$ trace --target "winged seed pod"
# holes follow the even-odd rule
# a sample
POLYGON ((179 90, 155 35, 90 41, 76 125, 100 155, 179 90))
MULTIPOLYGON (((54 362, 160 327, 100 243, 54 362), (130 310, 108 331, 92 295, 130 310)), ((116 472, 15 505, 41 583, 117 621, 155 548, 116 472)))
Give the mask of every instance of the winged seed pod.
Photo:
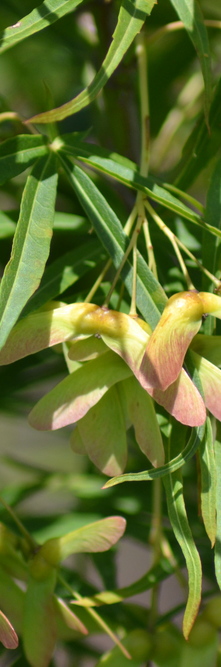
MULTIPOLYGON (((148 394, 180 422, 192 426, 204 424, 207 406, 217 418, 221 419, 221 372, 216 365, 197 353, 198 332, 204 314, 208 313, 221 318, 221 297, 208 293, 180 292, 169 299, 158 324, 152 334, 148 324, 137 318, 91 304, 71 304, 53 308, 51 303, 50 310, 38 311, 20 321, 14 328, 0 354, 0 363, 4 364, 63 341, 68 341, 70 358, 80 359, 81 365, 36 404, 29 417, 30 424, 37 429, 47 430, 60 428, 68 424, 78 424, 72 439, 73 448, 78 451, 83 449, 106 474, 117 474, 123 470, 126 460, 124 431, 133 423, 139 445, 154 465, 161 465, 163 461, 163 451, 154 410, 148 394), (198 369, 205 394, 204 401, 190 377, 182 367, 186 351, 191 344, 193 361, 198 369), (116 434, 111 429, 113 402, 119 409, 116 418, 121 436, 121 444, 116 457, 116 434), (139 394, 137 408, 143 428, 139 429, 135 410, 130 406, 139 394), (96 433, 97 450, 92 436, 91 423, 92 417, 97 426, 96 433), (103 428, 109 413, 109 440, 103 428), (105 438, 107 438, 107 451, 103 452, 105 438), (216 390, 216 400, 214 396, 214 386, 216 390), (102 445, 98 434, 100 430, 102 445)), ((216 344, 216 337, 206 338, 205 347, 212 349, 216 344)))

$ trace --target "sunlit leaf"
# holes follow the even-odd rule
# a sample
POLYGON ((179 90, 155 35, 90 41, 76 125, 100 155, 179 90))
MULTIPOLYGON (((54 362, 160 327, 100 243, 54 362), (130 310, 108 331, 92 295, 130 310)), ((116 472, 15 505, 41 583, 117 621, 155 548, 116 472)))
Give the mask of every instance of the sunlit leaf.
POLYGON ((138 166, 130 160, 108 150, 85 142, 77 142, 75 137, 71 134, 66 134, 60 139, 57 147, 58 153, 69 155, 74 157, 102 172, 110 175, 121 182, 130 187, 145 193, 152 199, 185 218, 195 223, 205 227, 205 224, 200 216, 182 202, 165 188, 161 185, 159 181, 156 182, 152 176, 145 177, 140 174, 138 166))
POLYGON ((22 199, 19 219, 13 243, 11 258, 5 269, 1 283, 0 290, 1 305, 0 312, 1 331, 0 336, 0 346, 1 348, 26 303, 38 286, 48 257, 52 232, 57 180, 57 174, 55 170, 55 160, 53 156, 40 158, 27 180, 22 199))
POLYGON ((205 111, 206 121, 208 125, 208 118, 212 92, 211 71, 211 66, 210 51, 207 30, 201 10, 200 5, 196 0, 170 0, 180 19, 182 21, 195 48, 200 61, 205 87, 205 111))
POLYGON ((215 456, 217 476, 217 485, 216 502, 217 522, 217 526, 215 548, 215 572, 218 585, 221 590, 221 446, 219 434, 215 444, 215 456))
POLYGON ((137 481, 146 481, 154 479, 158 477, 162 477, 179 469, 188 460, 195 454, 202 440, 204 433, 204 426, 196 429, 192 429, 192 433, 186 446, 182 452, 168 463, 163 466, 156 469, 153 468, 148 471, 144 471, 137 473, 128 473, 111 479, 106 482, 103 488, 108 488, 124 482, 137 481))
POLYGON ((207 417, 204 440, 199 448, 199 456, 201 476, 200 488, 201 498, 201 510, 205 528, 211 542, 211 546, 213 547, 216 539, 216 466, 214 448, 214 439, 211 420, 207 417))
POLYGON ((30 166, 39 158, 47 155, 48 151, 45 137, 38 135, 27 135, 19 135, 2 142, 0 146, 0 184, 1 184, 23 172, 26 168, 30 166))
POLYGON ((180 471, 177 471, 164 477, 164 482, 166 493, 169 518, 176 538, 184 555, 188 572, 188 579, 189 593, 183 621, 183 629, 184 637, 187 639, 196 617, 201 599, 201 591, 202 579, 201 564, 198 552, 195 545, 189 525, 183 495, 183 485, 180 471))
POLYGON ((74 553, 95 552, 102 552, 107 550, 117 542, 123 534, 126 527, 126 523, 125 519, 119 516, 115 516, 106 518, 73 531, 59 538, 53 538, 49 540, 41 547, 40 552, 41 556, 46 562, 56 566, 59 562, 65 559, 70 555, 74 553))
POLYGON ((114 32, 112 41, 106 56, 99 71, 90 85, 75 98, 69 102, 56 109, 43 113, 37 115, 32 118, 32 122, 45 123, 61 120, 79 111, 90 103, 97 96, 119 64, 134 39, 141 29, 146 18, 150 13, 156 0, 123 0, 120 9, 117 25, 114 32))
POLYGON ((72 373, 61 382, 37 403, 29 415, 29 423, 35 428, 42 430, 46 430, 57 429, 77 421, 83 417, 101 398, 112 385, 121 380, 131 375, 131 372, 127 365, 116 355, 109 351, 105 356, 105 361, 102 356, 90 361, 86 365, 72 373))
POLYGON ((148 572, 135 582, 126 587, 114 590, 115 591, 104 591, 93 596, 89 597, 83 597, 79 600, 72 600, 72 604, 82 607, 88 607, 99 606, 105 604, 115 604, 121 601, 150 589, 155 585, 161 582, 174 572, 174 569, 168 559, 161 558, 158 563, 148 570, 148 572))
POLYGON ((75 249, 66 253, 50 264, 45 270, 43 278, 37 291, 29 301, 24 311, 25 315, 47 303, 48 300, 52 299, 61 294, 72 285, 76 283, 82 276, 95 267, 98 261, 105 258, 105 254, 101 248, 99 242, 95 239, 87 239, 87 243, 79 246, 75 249))
MULTIPOLYGON (((115 266, 118 267, 122 260, 129 241, 123 231, 122 226, 116 215, 90 178, 77 166, 72 166, 69 161, 65 159, 64 165, 71 183, 86 213, 91 221, 100 240, 111 257, 115 266)), ((159 318, 159 313, 163 308, 166 302, 166 298, 163 290, 152 274, 142 257, 138 254, 137 279, 137 305, 142 314, 152 327, 156 325, 159 318)), ((128 260, 122 270, 122 277, 130 294, 132 290, 132 266, 128 260)))
POLYGON ((0 53, 13 46, 33 34, 43 29, 56 21, 63 16, 77 7, 83 0, 46 0, 15 24, 7 28, 0 35, 0 53))

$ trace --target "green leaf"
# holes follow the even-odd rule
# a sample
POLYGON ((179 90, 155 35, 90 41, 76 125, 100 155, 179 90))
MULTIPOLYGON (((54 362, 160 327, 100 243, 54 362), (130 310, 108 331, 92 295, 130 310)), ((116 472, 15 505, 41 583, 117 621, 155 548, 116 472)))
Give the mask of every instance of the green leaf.
POLYGON ((41 430, 54 430, 75 422, 79 420, 99 401, 109 388, 117 382, 131 375, 131 371, 121 358, 109 350, 105 355, 105 359, 101 356, 88 362, 72 373, 59 383, 35 405, 29 416, 29 423, 35 428, 41 430))
POLYGON ((183 22, 189 36, 195 48, 200 61, 205 88, 205 114, 207 125, 208 123, 209 111, 212 91, 211 76, 211 66, 210 51, 207 30, 205 25, 203 15, 199 3, 195 0, 170 0, 180 19, 183 22))
MULTIPOLYGON (((221 229, 221 160, 219 159, 216 163, 215 167, 212 173, 211 179, 207 195, 207 199, 205 213, 205 219, 208 224, 212 224, 219 229, 221 229)), ((218 237, 212 236, 205 231, 204 230, 202 248, 202 260, 203 266, 209 270, 213 275, 220 276, 219 264, 220 248, 220 240, 218 237)), ((214 284, 204 273, 203 275, 202 284, 203 290, 212 292, 214 288, 214 284)), ((215 323, 210 316, 208 317, 204 325, 204 330, 206 334, 212 334, 214 329, 215 323)))
POLYGON ((103 487, 105 489, 116 485, 124 482, 143 481, 149 481, 155 479, 159 477, 165 477, 169 473, 171 473, 179 469, 187 461, 195 454, 201 442, 204 435, 204 426, 202 426, 197 428, 193 428, 188 442, 186 446, 183 451, 177 456, 169 462, 162 466, 156 469, 152 468, 150 470, 144 471, 137 473, 130 473, 119 476, 114 478, 107 481, 103 487))
POLYGON ((0 145, 0 185, 6 181, 16 176, 22 172, 34 162, 42 156, 47 155, 48 151, 45 137, 38 135, 20 135, 4 141, 0 145))
MULTIPOLYGON (((124 233, 120 222, 116 215, 90 178, 77 166, 72 166, 70 162, 65 159, 64 164, 68 177, 86 213, 91 221, 100 240, 111 257, 117 269, 122 260, 129 241, 127 236, 124 233)), ((155 278, 142 257, 138 253, 137 278, 137 306, 152 328, 156 326, 160 316, 160 313, 164 308, 166 301, 166 297, 162 288, 155 278)), ((128 260, 122 270, 122 276, 130 295, 132 291, 132 266, 128 260)))
POLYGON ((170 562, 166 558, 161 558, 158 563, 151 568, 138 580, 126 587, 110 591, 104 591, 90 597, 83 597, 79 600, 73 601, 72 604, 79 606, 88 607, 99 606, 105 604, 115 604, 145 591, 150 590, 153 586, 158 584, 169 576, 174 573, 174 569, 170 562))
POLYGON ((194 622, 199 606, 201 598, 201 587, 202 579, 201 564, 198 552, 195 545, 189 525, 183 495, 183 485, 180 471, 177 471, 164 477, 164 484, 166 492, 169 518, 176 538, 180 546, 186 561, 189 583, 189 593, 183 621, 183 635, 187 639, 194 622))
MULTIPOLYGON (((99 402, 90 409, 84 417, 78 423, 78 431, 84 447, 85 451, 94 464, 105 474, 110 476, 121 473, 125 467, 127 459, 127 442, 125 424, 116 386, 112 386, 104 395, 99 402)), ((105 357, 103 362, 105 365, 105 357)))
POLYGON ((199 448, 199 456, 201 475, 201 510, 204 523, 205 529, 211 542, 211 546, 214 546, 216 535, 216 466, 214 450, 214 440, 211 420, 208 416, 206 424, 205 436, 199 448))
POLYGON ((49 570, 47 575, 43 580, 36 578, 30 574, 25 598, 23 624, 23 639, 25 654, 31 666, 32 667, 48 667, 54 648, 57 636, 56 613, 53 594, 56 581, 56 571, 54 568, 49 570))
POLYGON ((220 147, 221 135, 221 78, 215 89, 209 116, 209 122, 210 132, 209 132, 203 115, 201 116, 184 146, 180 163, 177 165, 175 173, 175 185, 185 191, 197 177, 201 170, 205 168, 208 163, 216 154, 220 147))
POLYGON ((135 377, 132 376, 118 385, 118 390, 125 400, 130 420, 134 427, 136 440, 141 450, 149 460, 154 467, 162 466, 165 461, 163 444, 161 434, 156 415, 153 401, 147 392, 141 386, 135 377))
POLYGON ((64 134, 64 143, 60 142, 56 149, 61 158, 63 152, 105 173, 110 175, 129 187, 145 193, 151 199, 166 207, 166 208, 198 225, 204 229, 209 231, 216 236, 221 237, 221 231, 212 225, 207 223, 197 214, 180 201, 166 189, 166 184, 161 186, 151 177, 143 177, 139 172, 136 164, 116 154, 89 144, 71 141, 71 137, 67 141, 64 134))
POLYGON ((71 251, 66 253, 47 267, 45 271, 40 285, 36 293, 30 299, 23 313, 25 315, 42 306, 48 301, 61 294, 69 287, 74 284, 91 269, 94 268, 100 259, 105 259, 105 255, 96 239, 92 239, 88 238, 84 244, 71 251))
POLYGON ((56 109, 43 113, 37 115, 32 118, 32 122, 45 123, 61 120, 79 111, 92 102, 102 89, 121 61, 124 55, 141 29, 146 18, 150 13, 156 0, 123 0, 120 10, 117 24, 110 47, 99 71, 90 85, 75 98, 69 102, 56 109))
POLYGON ((14 629, 9 620, 1 610, 0 613, 0 642, 8 649, 13 649, 17 648, 19 641, 18 642, 18 637, 14 629))
POLYGON ((38 286, 48 257, 52 232, 57 181, 57 174, 55 170, 55 157, 51 155, 42 158, 37 162, 27 180, 22 199, 19 219, 12 247, 11 258, 5 269, 0 288, 0 297, 1 301, 0 312, 0 348, 4 345, 7 337, 26 303, 38 286))
POLYGON ((219 434, 215 444, 215 454, 217 477, 217 490, 216 501, 217 523, 217 527, 215 547, 215 572, 218 585, 221 590, 221 444, 219 434))
POLYGON ((73 612, 64 601, 64 600, 56 596, 54 596, 54 601, 55 607, 57 611, 57 615, 63 620, 66 626, 77 632, 79 632, 85 635, 88 634, 87 628, 85 626, 80 620, 73 612))
POLYGON ((7 28, 0 35, 0 53, 8 49, 31 35, 36 33, 48 26, 49 26, 63 16, 77 7, 83 0, 46 0, 15 24, 7 28))
POLYGON ((52 538, 45 543, 41 548, 39 553, 44 560, 51 565, 56 566, 61 561, 65 559, 70 555, 75 553, 100 552, 106 551, 118 541, 125 531, 126 523, 125 519, 119 516, 112 516, 93 523, 73 531, 59 538, 52 538))

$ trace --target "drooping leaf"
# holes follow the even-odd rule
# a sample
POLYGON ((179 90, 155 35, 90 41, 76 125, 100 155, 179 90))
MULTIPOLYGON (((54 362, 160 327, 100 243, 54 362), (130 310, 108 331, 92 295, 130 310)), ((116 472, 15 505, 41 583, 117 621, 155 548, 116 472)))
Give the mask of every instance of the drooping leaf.
POLYGON ((5 269, 0 288, 0 348, 4 345, 7 337, 26 303, 38 286, 48 257, 52 232, 57 181, 57 174, 55 170, 55 156, 40 158, 27 180, 22 199, 19 219, 12 247, 11 258, 5 269))
MULTIPOLYGON (((104 474, 111 476, 121 473, 125 468, 127 457, 127 441, 126 436, 125 423, 116 387, 114 385, 106 392, 98 403, 96 403, 78 423, 78 431, 82 440, 85 450, 91 460, 104 474)), ((105 363, 104 357, 102 362, 105 363)))
POLYGON ((200 426, 202 427, 196 429, 192 429, 191 435, 187 444, 183 451, 177 456, 168 463, 165 464, 165 465, 155 469, 153 468, 148 471, 144 471, 137 473, 128 473, 111 479, 106 482, 103 488, 108 488, 124 482, 137 481, 148 481, 159 477, 163 477, 169 473, 171 473, 177 470, 184 465, 184 463, 190 459, 196 452, 202 440, 204 433, 204 426, 200 426))
POLYGON ((124 55, 139 32, 147 16, 151 13, 155 0, 123 0, 120 9, 117 25, 114 32, 112 41, 106 56, 99 71, 90 85, 75 98, 69 102, 56 109, 43 113, 37 115, 32 118, 32 122, 45 123, 61 120, 79 111, 90 103, 97 96, 104 86, 121 61, 124 55))
POLYGON ((73 134, 66 134, 61 137, 60 142, 57 147, 58 153, 69 155, 95 168, 102 172, 110 175, 129 187, 143 192, 155 201, 163 205, 170 210, 195 223, 205 227, 205 224, 200 216, 182 202, 169 191, 161 183, 150 176, 144 177, 140 173, 137 165, 130 160, 108 150, 95 145, 84 142, 77 142, 73 134))
POLYGON ((4 51, 33 34, 49 26, 63 16, 77 7, 83 0, 46 0, 15 24, 7 28, 0 35, 0 54, 4 51))
MULTIPOLYGON (((216 163, 211 179, 207 195, 205 214, 205 219, 208 224, 212 224, 220 229, 221 227, 221 160, 219 159, 216 163)), ((205 268, 208 270, 214 275, 218 277, 220 276, 219 268, 220 254, 220 238, 211 235, 204 230, 202 242, 202 262, 205 268)), ((210 316, 205 320, 204 329, 205 334, 212 334, 215 327, 215 322, 210 316)), ((203 276, 202 281, 203 287, 206 291, 213 292, 214 284, 204 273, 203 276)))
POLYGON ((38 135, 21 135, 8 139, 1 143, 0 148, 0 184, 1 184, 23 172, 26 168, 30 166, 40 157, 47 155, 48 151, 45 137, 38 135))
POLYGON ((18 642, 18 637, 14 629, 9 620, 1 610, 0 613, 0 642, 8 649, 13 649, 17 648, 19 641, 18 642))
MULTIPOLYGON (((116 215, 89 177, 77 166, 73 167, 69 161, 65 159, 64 165, 71 183, 86 213, 91 221, 100 240, 111 257, 116 267, 118 267, 123 258, 126 249, 128 244, 128 239, 124 233, 121 224, 116 215)), ((153 329, 159 318, 159 311, 162 310, 166 302, 166 298, 163 290, 150 271, 142 257, 138 254, 137 279, 137 305, 142 314, 147 320, 153 329)), ((129 293, 131 293, 132 287, 132 266, 128 260, 122 270, 122 275, 129 293)))
POLYGON ((65 559, 70 555, 74 553, 98 552, 102 552, 107 550, 116 543, 125 532, 126 524, 125 519, 119 516, 112 516, 90 524, 69 533, 59 538, 53 538, 49 540, 41 547, 40 552, 42 558, 48 563, 55 566, 61 561, 65 559))
POLYGON ((69 424, 74 423, 83 417, 88 411, 92 407, 97 403, 111 386, 117 382, 131 375, 129 367, 116 355, 109 351, 105 354, 105 361, 102 356, 92 360, 68 376, 38 402, 29 415, 29 423, 35 428, 42 430, 51 430, 60 428, 69 424))
POLYGON ((204 23, 204 20, 200 5, 196 0, 170 0, 180 19, 184 24, 186 30, 195 48, 200 61, 205 89, 205 114, 207 125, 208 123, 208 119, 212 92, 211 71, 211 64, 209 42, 208 40, 207 29, 204 23))
POLYGON ((201 511, 205 529, 211 542, 211 546, 213 547, 216 539, 216 466, 214 448, 214 440, 211 420, 208 416, 205 429, 205 436, 198 450, 199 454, 201 477, 200 489, 201 497, 201 511))
POLYGON ((72 604, 85 607, 98 606, 105 604, 114 604, 145 591, 151 589, 154 585, 159 583, 164 580, 174 572, 174 568, 168 560, 162 557, 156 565, 155 565, 139 579, 128 586, 123 588, 117 589, 113 591, 104 591, 93 596, 89 597, 83 597, 79 600, 72 601, 72 604))
POLYGON ((188 572, 188 577, 189 593, 183 621, 183 630, 184 636, 187 640, 197 614, 201 598, 202 575, 200 558, 193 539, 189 524, 184 501, 183 492, 183 485, 180 471, 177 471, 164 477, 164 483, 167 499, 168 512, 172 528, 183 553, 185 559, 188 572))
MULTIPOLYGON (((199 174, 206 166, 211 159, 215 157, 219 149, 221 136, 221 78, 214 91, 214 95, 209 115, 209 131, 203 115, 201 116, 188 139, 183 149, 182 157, 176 168, 175 179, 175 185, 185 191, 192 184, 199 174)), ((213 229, 217 225, 212 225, 213 229)))

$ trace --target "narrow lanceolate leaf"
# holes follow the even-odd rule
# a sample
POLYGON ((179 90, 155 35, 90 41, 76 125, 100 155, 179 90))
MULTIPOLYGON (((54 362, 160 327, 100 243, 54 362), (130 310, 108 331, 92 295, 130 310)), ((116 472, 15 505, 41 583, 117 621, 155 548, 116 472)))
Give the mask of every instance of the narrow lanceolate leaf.
POLYGON ((4 345, 8 335, 25 305, 39 285, 49 253, 53 222, 57 180, 57 174, 55 170, 55 157, 51 155, 40 159, 29 176, 23 193, 18 224, 14 238, 10 260, 5 269, 0 288, 0 348, 4 345))
POLYGON ((10 26, 0 34, 0 54, 4 51, 33 34, 49 26, 63 16, 77 7, 83 0, 46 0, 14 25, 10 26))
POLYGON ((188 572, 189 588, 189 593, 183 621, 183 630, 184 636, 187 640, 197 614, 201 598, 202 575, 200 558, 194 542, 188 521, 183 494, 183 485, 180 470, 165 477, 164 482, 166 492, 169 518, 176 538, 181 548, 185 559, 188 572))
POLYGON ((35 428, 39 430, 54 430, 73 423, 83 418, 86 413, 99 401, 109 388, 117 382, 130 376, 131 372, 128 366, 116 355, 109 350, 105 355, 105 361, 102 356, 89 362, 72 373, 61 382, 37 403, 29 415, 29 423, 35 428))
POLYGON ((221 590, 221 444, 220 439, 215 441, 215 454, 217 477, 217 489, 216 500, 217 522, 217 526, 215 548, 215 572, 218 585, 221 590))
POLYGON ((24 316, 42 306, 50 300, 63 293, 69 287, 74 284, 91 269, 95 267, 97 262, 105 258, 105 254, 97 239, 92 239, 89 237, 84 244, 66 253, 47 267, 45 271, 40 285, 36 293, 30 299, 24 311, 24 316))
MULTIPOLYGON (((205 213, 205 218, 207 223, 216 226, 220 229, 221 227, 221 160, 219 159, 216 163, 211 179, 208 191, 205 213)), ((205 231, 203 235, 202 252, 202 257, 203 265, 214 275, 219 276, 219 263, 220 245, 221 241, 218 237, 212 236, 205 231)), ((204 325, 205 334, 212 334, 214 329, 215 321, 211 321, 211 317, 208 317, 204 325)), ((203 274, 203 289, 207 291, 213 291, 214 285, 208 277, 203 274)))
MULTIPOLYGON (((118 268, 122 260, 129 241, 123 231, 121 223, 112 209, 98 189, 89 177, 78 167, 72 165, 66 158, 63 163, 71 183, 102 244, 110 255, 116 268, 118 268)), ((166 296, 162 288, 149 269, 142 257, 138 254, 137 277, 137 305, 140 311, 153 329, 155 327, 166 302, 166 296)), ((132 291, 132 266, 128 260, 122 270, 122 276, 130 295, 132 291)))
POLYGON ((90 524, 79 529, 73 531, 59 538, 53 538, 49 540, 41 547, 40 552, 43 559, 51 565, 56 566, 61 561, 65 559, 70 555, 74 553, 97 552, 107 551, 121 538, 125 531, 126 525, 126 520, 119 516, 113 516, 90 524))
POLYGON ((74 613, 68 606, 64 601, 64 600, 54 595, 54 603, 58 617, 62 618, 66 626, 75 631, 75 632, 79 632, 85 635, 89 633, 86 627, 78 617, 74 613))
POLYGON ((83 597, 79 600, 73 600, 72 603, 77 606, 89 607, 98 606, 105 604, 115 604, 123 600, 153 588, 153 586, 159 583, 165 579, 170 575, 174 573, 174 569, 170 562, 165 558, 162 557, 156 565, 155 565, 139 579, 126 587, 110 591, 103 591, 91 597, 83 597))
POLYGON ((158 182, 156 183, 151 176, 145 177, 140 174, 136 164, 120 155, 86 142, 77 142, 76 137, 72 134, 63 135, 57 146, 58 156, 60 151, 81 161, 104 173, 108 174, 131 188, 142 191, 152 199, 181 216, 201 226, 206 227, 200 216, 192 210, 172 194, 158 182))
POLYGON ((205 88, 205 116, 208 124, 208 117, 210 105, 212 89, 211 80, 211 64, 209 44, 206 26, 205 26, 200 6, 197 0, 170 0, 180 19, 183 23, 194 46, 198 55, 200 61, 205 88))
POLYGON ((40 157, 47 154, 48 151, 45 137, 38 135, 25 135, 21 135, 8 139, 0 144, 0 185, 12 178, 23 172, 26 168, 30 166, 40 157))
POLYGON ((18 637, 15 631, 8 618, 4 615, 2 611, 0 611, 0 642, 8 649, 13 649, 17 648, 19 641, 18 642, 18 637))
POLYGON ((200 426, 202 427, 196 429, 192 429, 191 435, 187 444, 183 451, 177 456, 169 462, 162 466, 156 469, 154 468, 149 469, 149 470, 137 473, 129 473, 119 476, 115 477, 111 479, 106 482, 103 488, 108 488, 124 482, 135 481, 147 481, 155 479, 159 477, 163 477, 177 470, 183 466, 196 452, 204 436, 204 426, 200 426))
POLYGON ((201 476, 201 482, 200 486, 201 496, 201 511, 205 529, 211 542, 211 546, 213 547, 216 539, 216 490, 216 466, 214 448, 214 439, 211 420, 208 416, 206 424, 205 436, 199 450, 199 456, 201 476))
POLYGON ((31 119, 35 122, 46 123, 65 118, 70 115, 77 112, 89 104, 97 96, 104 86, 121 61, 124 55, 140 30, 146 18, 150 13, 156 0, 123 0, 120 10, 117 24, 110 47, 99 71, 90 85, 75 98, 58 108, 38 115, 31 119))

